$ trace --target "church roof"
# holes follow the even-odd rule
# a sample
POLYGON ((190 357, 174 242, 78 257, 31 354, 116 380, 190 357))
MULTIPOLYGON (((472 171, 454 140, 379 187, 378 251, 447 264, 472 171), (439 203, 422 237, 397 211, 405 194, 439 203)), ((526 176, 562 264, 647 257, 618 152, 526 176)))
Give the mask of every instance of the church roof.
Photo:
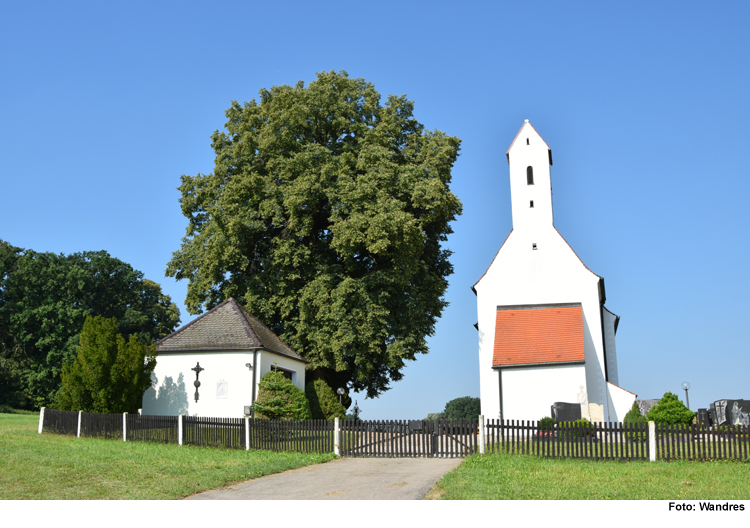
POLYGON ((583 319, 581 303, 573 304, 506 306, 499 306, 497 310, 494 342, 493 367, 536 366, 565 363, 584 363, 583 319))
POLYGON ((551 149, 541 136, 531 124, 527 118, 521 127, 516 135, 513 140, 511 144, 506 152, 506 157, 509 164, 509 157, 510 151, 526 125, 528 125, 537 135, 541 139, 545 146, 547 146, 549 158, 549 164, 552 165, 552 158, 551 149))
POLYGON ((250 350, 263 349, 284 356, 306 362, 308 362, 287 345, 267 327, 232 298, 230 298, 168 336, 158 341, 156 346, 158 353, 204 351, 250 350))

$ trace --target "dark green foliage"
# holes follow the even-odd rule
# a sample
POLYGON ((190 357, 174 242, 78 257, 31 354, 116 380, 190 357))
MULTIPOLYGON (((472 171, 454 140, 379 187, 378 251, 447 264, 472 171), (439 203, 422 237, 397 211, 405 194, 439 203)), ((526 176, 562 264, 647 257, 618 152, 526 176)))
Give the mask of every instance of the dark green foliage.
POLYGON ((427 417, 423 420, 435 420, 442 419, 443 417, 443 413, 428 413, 427 417))
POLYGON ((647 419, 658 423, 675 424, 691 424, 696 413, 691 411, 681 402, 676 394, 667 391, 655 406, 651 408, 647 415, 647 419))
POLYGON ((298 420, 311 419, 310 407, 303 391, 296 386, 293 382, 285 377, 282 372, 273 370, 263 375, 259 384, 258 396, 253 406, 255 417, 270 419, 289 419, 298 420))
POLYGON ((319 379, 307 384, 305 391, 305 395, 309 403, 311 414, 313 419, 324 419, 329 420, 337 417, 344 420, 346 414, 346 409, 339 401, 339 397, 329 385, 323 380, 319 379))
POLYGON ((443 419, 466 419, 473 420, 477 419, 481 413, 481 405, 480 398, 466 396, 468 397, 462 397, 449 401, 446 405, 442 415, 443 419))
MULTIPOLYGON (((632 407, 625 416, 623 420, 623 424, 644 424, 648 422, 647 418, 643 416, 638 407, 637 402, 634 402, 632 407)), ((628 438, 633 441, 644 441, 647 436, 647 432, 632 432, 630 433, 626 433, 628 438)))
POLYGON ((549 430, 554 429, 556 423, 554 419, 550 417, 543 417, 539 422, 538 426, 540 430, 549 430))
POLYGON ((151 384, 151 376, 156 364, 156 353, 155 344, 147 345, 141 342, 133 334, 127 342, 118 331, 119 327, 116 318, 87 317, 80 335, 80 345, 77 356, 71 365, 64 365, 62 372, 62 385, 58 398, 58 408, 65 410, 80 410, 99 413, 136 413, 140 407, 143 394, 151 384))
POLYGON ((571 439, 587 437, 590 433, 591 422, 584 418, 570 422, 561 422, 558 426, 558 431, 559 438, 564 438, 571 439))
POLYGON ((195 315, 233 296, 263 321, 281 338, 310 361, 311 377, 324 379, 332 388, 343 387, 375 397, 401 378, 405 363, 428 351, 427 340, 446 305, 444 295, 451 272, 450 251, 441 246, 452 231, 450 224, 461 212, 461 203, 449 189, 452 167, 458 155, 460 140, 438 131, 427 131, 413 116, 413 103, 404 96, 389 96, 383 105, 373 85, 360 78, 352 79, 344 72, 323 72, 308 87, 302 82, 260 90, 260 102, 231 103, 224 132, 216 131, 211 138, 216 161, 213 173, 182 177, 180 206, 189 223, 181 246, 168 264, 167 275, 189 281, 186 305, 195 315))
POLYGON ((162 293, 159 285, 143 277, 142 273, 104 251, 77 253, 66 256, 21 249, 0 240, 0 373, 0 402, 19 407, 32 408, 52 404, 60 387, 63 364, 71 364, 77 354, 79 335, 88 316, 116 317, 120 332, 127 341, 133 335, 146 344, 170 334, 179 322, 179 311, 170 298, 162 293))

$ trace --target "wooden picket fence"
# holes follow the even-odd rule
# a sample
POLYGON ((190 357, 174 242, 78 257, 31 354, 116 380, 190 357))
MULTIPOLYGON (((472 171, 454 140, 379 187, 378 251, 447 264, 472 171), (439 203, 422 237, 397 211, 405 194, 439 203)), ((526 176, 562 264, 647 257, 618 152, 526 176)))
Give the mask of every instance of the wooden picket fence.
POLYGON ((649 460, 648 428, 646 424, 596 423, 585 425, 575 422, 560 423, 545 427, 537 421, 509 420, 488 420, 486 424, 486 448, 488 452, 499 451, 523 455, 527 454, 550 458, 575 458, 601 460, 649 460))
POLYGON ((369 421, 331 420, 268 420, 248 418, 221 418, 178 416, 147 416, 123 414, 103 414, 41 409, 39 432, 46 431, 58 434, 238 449, 259 449, 276 451, 329 452, 351 457, 464 457, 474 453, 500 452, 554 458, 571 458, 601 460, 715 460, 730 459, 750 461, 750 427, 743 425, 710 428, 702 425, 677 426, 664 424, 576 423, 541 424, 535 421, 499 420, 376 420, 369 421))

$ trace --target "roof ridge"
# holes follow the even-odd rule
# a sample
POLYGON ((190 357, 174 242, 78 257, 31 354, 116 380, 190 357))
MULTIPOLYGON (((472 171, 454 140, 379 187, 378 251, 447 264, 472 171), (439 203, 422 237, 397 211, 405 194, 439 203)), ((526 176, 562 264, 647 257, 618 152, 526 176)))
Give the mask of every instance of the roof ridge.
POLYGON ((475 286, 481 281, 492 266, 497 257, 507 241, 513 232, 512 228, 501 245, 492 261, 482 276, 475 282, 473 286, 471 286, 472 291, 476 294, 475 286))
POLYGON ((559 232, 555 226, 554 225, 552 226, 556 233, 560 236, 564 243, 565 243, 578 259, 584 267, 587 270, 593 274, 597 277, 601 279, 602 277, 595 273, 587 267, 580 257, 565 239, 559 232))
POLYGON ((257 334, 247 320, 247 315, 250 315, 246 308, 238 303, 232 296, 228 301, 231 301, 232 308, 237 311, 241 321, 243 328, 247 334, 248 338, 257 345, 263 347, 264 343, 257 334))
POLYGON ((199 316, 183 326, 177 330, 166 336, 156 342, 157 344, 162 343, 167 340, 181 333, 186 329, 190 327, 200 320, 217 310, 225 304, 233 300, 233 298, 230 298, 217 305, 199 316))

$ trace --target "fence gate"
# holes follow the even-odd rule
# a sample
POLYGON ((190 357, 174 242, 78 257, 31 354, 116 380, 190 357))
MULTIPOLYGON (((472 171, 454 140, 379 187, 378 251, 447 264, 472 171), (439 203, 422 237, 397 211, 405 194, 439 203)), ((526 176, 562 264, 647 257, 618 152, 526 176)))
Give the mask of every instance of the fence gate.
POLYGON ((355 457, 464 457, 477 451, 477 438, 478 426, 476 420, 436 420, 362 421, 342 420, 341 425, 341 456, 355 457))

